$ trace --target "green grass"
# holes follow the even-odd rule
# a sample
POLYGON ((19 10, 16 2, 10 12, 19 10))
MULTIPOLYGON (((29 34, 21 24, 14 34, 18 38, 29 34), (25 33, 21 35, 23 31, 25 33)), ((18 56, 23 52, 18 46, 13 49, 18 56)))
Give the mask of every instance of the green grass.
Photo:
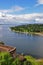
POLYGON ((31 56, 27 55, 26 55, 23 57, 27 60, 23 61, 20 61, 19 57, 18 56, 14 59, 15 58, 11 57, 10 53, 6 52, 2 53, 4 52, 0 52, 0 65, 43 65, 43 59, 38 59, 41 61, 39 61, 31 56))
POLYGON ((29 63, 30 61, 30 65, 38 65, 39 64, 36 60, 36 59, 31 56, 27 56, 29 55, 25 56, 25 58, 26 58, 29 63))

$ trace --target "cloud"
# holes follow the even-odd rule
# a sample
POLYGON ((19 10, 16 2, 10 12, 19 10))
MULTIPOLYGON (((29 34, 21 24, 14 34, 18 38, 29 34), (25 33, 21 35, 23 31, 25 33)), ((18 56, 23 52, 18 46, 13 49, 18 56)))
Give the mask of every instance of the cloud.
POLYGON ((5 13, 11 13, 21 11, 25 9, 26 8, 24 8, 20 6, 13 6, 9 9, 6 9, 0 10, 0 12, 5 13))
POLYGON ((15 22, 20 23, 43 23, 43 13, 36 13, 28 14, 16 15, 6 14, 0 13, 0 23, 5 23, 3 24, 10 23, 17 23, 15 22))
POLYGON ((43 23, 43 12, 42 14, 40 13, 33 13, 31 14, 27 14, 16 16, 16 20, 20 21, 18 22, 27 23, 43 23))
POLYGON ((38 4, 43 4, 43 0, 38 0, 38 4))
POLYGON ((7 9, 9 10, 4 9, 5 10, 0 10, 0 12, 5 13, 10 13, 14 11, 10 9, 7 9))
POLYGON ((16 10, 14 11, 21 11, 25 9, 26 8, 24 8, 20 6, 14 6, 11 8, 16 10))
POLYGON ((43 0, 37 0, 37 4, 35 6, 43 5, 43 0))

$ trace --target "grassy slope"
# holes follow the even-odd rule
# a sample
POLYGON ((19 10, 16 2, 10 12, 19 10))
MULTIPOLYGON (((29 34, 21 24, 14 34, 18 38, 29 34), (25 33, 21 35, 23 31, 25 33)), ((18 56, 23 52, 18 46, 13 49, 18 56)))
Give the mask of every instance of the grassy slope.
POLYGON ((27 55, 23 57, 26 58, 26 61, 20 61, 18 55, 15 59, 12 57, 11 56, 8 52, 3 52, 5 53, 1 52, 0 55, 0 65, 43 65, 43 59, 38 59, 40 60, 33 58, 34 57, 27 55))

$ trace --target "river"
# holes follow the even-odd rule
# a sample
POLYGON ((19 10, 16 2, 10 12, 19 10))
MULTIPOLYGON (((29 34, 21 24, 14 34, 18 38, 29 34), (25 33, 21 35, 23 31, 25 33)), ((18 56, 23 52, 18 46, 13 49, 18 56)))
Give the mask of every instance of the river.
POLYGON ((14 24, 12 25, 0 25, 0 41, 3 41, 5 44, 6 45, 12 46, 17 48, 17 53, 21 53, 28 54, 32 55, 38 58, 39 56, 39 58, 43 58, 43 36, 32 35, 28 34, 18 33, 11 31, 9 27, 14 26, 16 26, 14 24))

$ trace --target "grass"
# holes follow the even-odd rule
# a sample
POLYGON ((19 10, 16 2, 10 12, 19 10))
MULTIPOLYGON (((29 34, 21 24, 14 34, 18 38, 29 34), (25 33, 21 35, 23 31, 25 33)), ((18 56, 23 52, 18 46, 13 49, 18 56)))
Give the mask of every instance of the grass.
POLYGON ((43 65, 43 59, 36 59, 31 56, 27 55, 26 55, 23 57, 27 60, 23 61, 20 61, 19 57, 18 56, 14 59, 15 58, 12 58, 10 54, 6 52, 3 53, 2 51, 0 54, 0 65, 43 65))

